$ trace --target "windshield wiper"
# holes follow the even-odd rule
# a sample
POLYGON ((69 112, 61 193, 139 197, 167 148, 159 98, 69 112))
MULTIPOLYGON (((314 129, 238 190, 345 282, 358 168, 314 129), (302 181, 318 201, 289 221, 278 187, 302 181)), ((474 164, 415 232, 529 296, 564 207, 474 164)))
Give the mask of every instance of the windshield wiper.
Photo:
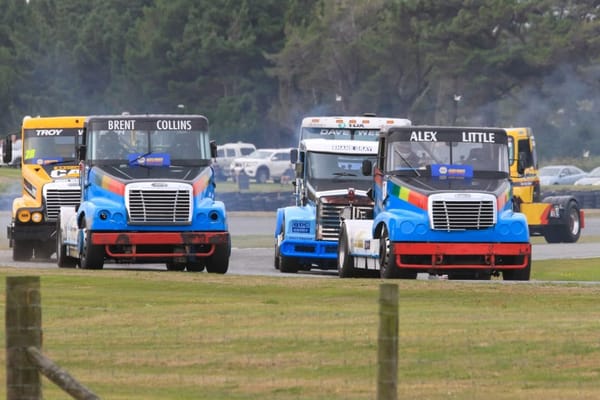
POLYGON ((338 176, 355 176, 353 177, 357 176, 356 174, 347 172, 336 172, 331 175, 338 176))
POLYGON ((57 160, 45 163, 43 164, 46 165, 54 165, 71 163, 75 163, 77 159, 73 158, 68 158, 70 159, 57 160))

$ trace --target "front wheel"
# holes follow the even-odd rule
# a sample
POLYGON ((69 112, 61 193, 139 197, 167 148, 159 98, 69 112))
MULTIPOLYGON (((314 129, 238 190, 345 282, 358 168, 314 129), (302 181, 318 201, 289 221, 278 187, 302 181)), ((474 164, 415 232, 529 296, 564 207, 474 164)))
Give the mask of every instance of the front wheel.
POLYGON ((104 250, 103 246, 93 245, 91 242, 91 232, 84 228, 80 233, 82 236, 83 243, 80 255, 80 267, 83 269, 102 269, 104 264, 104 250))
POLYGON ((215 245, 215 250, 211 256, 207 257, 206 262, 206 268, 207 272, 212 273, 224 274, 228 271, 229 262, 231 251, 231 241, 229 237, 227 243, 218 245, 215 245))
POLYGON ((267 168, 263 167, 260 167, 256 173, 256 179, 257 183, 266 183, 269 177, 269 171, 267 168))
POLYGON ((356 273, 354 261, 354 257, 350 255, 350 251, 348 238, 346 230, 344 225, 342 225, 340 237, 338 247, 338 251, 337 264, 338 274, 340 278, 349 278, 354 277, 356 273))
POLYGON ((13 248, 13 261, 28 261, 32 258, 33 254, 33 242, 28 240, 13 240, 12 246, 13 248))
POLYGON ((77 265, 77 259, 74 258, 66 255, 66 246, 63 242, 62 233, 60 228, 60 224, 58 224, 57 227, 56 253, 57 255, 57 264, 59 268, 75 268, 77 265))

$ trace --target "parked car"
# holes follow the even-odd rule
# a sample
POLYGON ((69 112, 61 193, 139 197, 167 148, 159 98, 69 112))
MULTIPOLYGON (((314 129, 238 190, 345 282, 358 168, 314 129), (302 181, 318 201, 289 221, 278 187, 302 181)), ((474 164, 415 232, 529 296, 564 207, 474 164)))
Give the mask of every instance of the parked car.
POLYGON ((544 167, 539 170, 540 180, 540 185, 572 185, 579 179, 586 177, 587 173, 578 167, 571 165, 553 165, 544 167))
POLYGON ((236 158, 231 165, 231 174, 236 175, 243 173, 249 177, 254 179, 259 183, 263 183, 272 178, 274 182, 279 182, 282 176, 293 172, 290 156, 291 148, 285 148, 283 149, 258 149, 246 157, 236 158))
POLYGON ((231 175, 231 171, 230 166, 234 159, 246 156, 250 154, 256 150, 255 144, 240 142, 235 143, 228 143, 217 146, 217 157, 213 164, 213 166, 217 179, 222 180, 227 180, 231 175))
POLYGON ((574 184, 577 185, 600 185, 600 167, 597 167, 590 171, 586 177, 578 179, 574 184))

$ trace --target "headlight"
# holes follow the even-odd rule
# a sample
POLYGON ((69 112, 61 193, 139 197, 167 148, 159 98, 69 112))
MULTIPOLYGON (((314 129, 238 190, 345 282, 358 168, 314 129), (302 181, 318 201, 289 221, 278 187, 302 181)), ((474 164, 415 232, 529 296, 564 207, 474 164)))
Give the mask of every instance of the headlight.
POLYGON ((31 214, 31 219, 34 223, 38 223, 42 222, 43 218, 43 216, 41 212, 35 212, 31 214))
POLYGON ((29 222, 31 219, 31 214, 29 210, 19 210, 17 216, 17 218, 20 222, 25 223, 29 222))

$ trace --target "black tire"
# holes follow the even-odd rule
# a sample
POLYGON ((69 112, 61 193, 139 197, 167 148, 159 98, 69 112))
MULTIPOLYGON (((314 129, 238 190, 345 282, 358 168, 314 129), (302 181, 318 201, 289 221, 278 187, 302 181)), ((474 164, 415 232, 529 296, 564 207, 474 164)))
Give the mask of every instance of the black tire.
POLYGON ((264 167, 261 167, 257 170, 256 175, 256 179, 257 183, 266 183, 270 176, 268 168, 264 167))
POLYGON ((284 255, 280 255, 279 268, 281 273, 297 273, 299 269, 299 264, 296 258, 283 256, 284 255))
POLYGON ((384 225, 379 241, 379 251, 380 273, 381 278, 388 279, 399 278, 399 271, 395 264, 395 256, 393 253, 393 249, 390 242, 388 232, 386 227, 384 225))
POLYGON ((503 280, 510 281, 530 281, 531 265, 531 258, 526 267, 522 269, 514 270, 505 270, 502 272, 503 280))
POLYGON ((565 210, 566 221, 566 225, 562 226, 562 241, 566 243, 572 243, 577 242, 580 236, 581 232, 580 210, 577 203, 574 200, 569 201, 565 210))
POLYGON ((12 244, 13 250, 13 261, 28 261, 32 259, 33 253, 34 245, 32 241, 28 240, 14 240, 12 244))
POLYGON ((77 266, 78 260, 75 258, 66 255, 66 245, 61 242, 63 242, 62 237, 62 233, 60 227, 60 223, 58 223, 57 226, 56 255, 57 253, 57 264, 59 268, 74 268, 77 266))
POLYGON ((188 262, 186 268, 188 272, 200 272, 204 271, 205 267, 205 264, 202 262, 195 261, 193 262, 188 262))
POLYGON ((56 249, 56 243, 50 239, 45 242, 39 241, 34 247, 34 255, 35 259, 41 260, 45 260, 50 259, 53 254, 55 253, 56 249))
POLYGON ((379 240, 380 246, 379 258, 380 262, 380 276, 384 279, 416 279, 417 275, 417 272, 408 271, 404 271, 397 267, 395 263, 395 255, 389 239, 389 235, 386 227, 384 226, 379 240))
POLYGON ((83 269, 92 269, 96 270, 103 269, 104 263, 104 250, 103 246, 93 245, 90 242, 90 232, 84 228, 82 233, 83 235, 83 244, 82 249, 80 255, 80 267, 83 269))
POLYGON ((354 257, 350 255, 350 251, 346 229, 343 224, 340 231, 340 236, 338 245, 338 249, 337 264, 338 274, 340 278, 351 278, 356 276, 356 272, 355 268, 354 257))
POLYGON ((231 251, 231 241, 229 237, 227 244, 215 245, 215 250, 211 256, 206 258, 206 268, 207 272, 212 273, 224 274, 228 271, 229 262, 231 251))
POLYGON ((280 255, 279 236, 283 237, 283 232, 285 224, 283 220, 282 222, 279 234, 275 237, 274 250, 274 268, 278 270, 279 270, 280 266, 280 255))
MULTIPOLYGON (((187 258, 186 268, 188 272, 200 272, 204 271, 206 264, 206 260, 204 257, 200 257, 193 255, 187 258)), ((200 252, 202 248, 199 246, 190 246, 190 252, 195 253, 200 252)))
POLYGON ((183 263, 167 262, 166 265, 167 270, 170 271, 179 271, 177 272, 184 271, 186 268, 186 264, 183 263))

